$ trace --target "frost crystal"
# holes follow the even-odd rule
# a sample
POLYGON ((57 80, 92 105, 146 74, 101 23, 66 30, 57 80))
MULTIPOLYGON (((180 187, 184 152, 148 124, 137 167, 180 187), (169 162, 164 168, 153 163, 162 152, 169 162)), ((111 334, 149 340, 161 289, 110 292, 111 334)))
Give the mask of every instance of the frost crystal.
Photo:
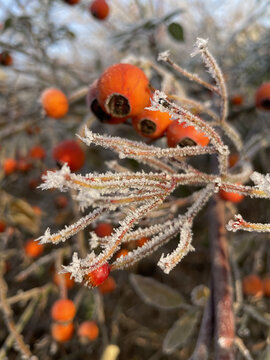
POLYGON ((170 52, 171 51, 167 50, 166 51, 159 53, 157 60, 159 61, 163 61, 166 62, 170 56, 170 52))
POLYGON ((66 181, 66 177, 70 175, 70 169, 66 162, 59 171, 47 171, 47 173, 46 174, 42 176, 42 180, 45 182, 38 186, 38 187, 42 189, 43 190, 48 189, 59 188, 61 192, 62 191, 67 191, 66 181))
POLYGON ((252 181, 256 184, 256 188, 257 188, 263 191, 268 194, 269 197, 270 195, 270 174, 263 175, 257 172, 253 172, 253 173, 250 177, 252 181))

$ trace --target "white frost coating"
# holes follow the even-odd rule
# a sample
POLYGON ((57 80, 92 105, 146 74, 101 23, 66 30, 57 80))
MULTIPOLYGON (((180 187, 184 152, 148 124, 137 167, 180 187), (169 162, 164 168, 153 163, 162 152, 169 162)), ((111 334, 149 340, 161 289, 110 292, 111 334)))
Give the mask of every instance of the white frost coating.
POLYGON ((170 110, 164 107, 162 103, 163 102, 165 102, 167 98, 167 96, 164 92, 156 89, 151 99, 150 98, 151 104, 151 106, 145 108, 145 109, 153 111, 170 112, 170 110))
POLYGON ((44 234, 38 238, 36 239, 35 240, 35 241, 39 241, 41 244, 50 243, 51 233, 50 234, 50 230, 51 229, 47 228, 44 234))
POLYGON ((83 259, 79 259, 77 254, 79 253, 75 252, 72 258, 72 262, 67 266, 63 266, 62 265, 63 269, 60 273, 70 273, 71 275, 70 277, 75 279, 76 282, 80 282, 80 283, 84 280, 84 276, 89 273, 89 271, 88 264, 92 262, 95 258, 95 256, 94 252, 91 252, 91 253, 87 255, 87 257, 83 259))
POLYGON ((227 337, 219 337, 217 341, 220 347, 224 349, 229 349, 227 348, 231 347, 234 342, 234 339, 230 337, 231 338, 227 337))
MULTIPOLYGON (((243 221, 242 215, 238 214, 234 216, 234 220, 230 220, 226 226, 226 229, 229 231, 235 232, 240 229, 241 229, 241 224, 243 221)), ((253 231, 252 229, 249 231, 253 231)))
POLYGON ((94 232, 90 232, 89 243, 91 249, 95 249, 96 248, 100 245, 101 241, 100 240, 101 238, 97 236, 95 232, 93 231, 94 232))
POLYGON ((166 51, 159 53, 158 56, 157 61, 162 61, 166 62, 170 56, 170 54, 171 54, 169 50, 166 50, 166 51))
POLYGON ((78 232, 86 227, 98 217, 100 216, 100 215, 103 211, 103 209, 95 209, 93 212, 81 218, 76 222, 68 226, 64 226, 66 227, 56 233, 52 234, 51 235, 49 227, 45 232, 44 235, 38 238, 37 241, 40 241, 42 244, 47 243, 52 243, 56 244, 60 242, 64 242, 78 232))
POLYGON ((84 131, 84 133, 85 137, 82 137, 78 134, 75 135, 87 145, 90 146, 91 144, 94 140, 94 136, 92 131, 87 128, 87 126, 85 126, 84 131))
POLYGON ((270 196, 270 174, 268 174, 264 175, 257 172, 252 172, 254 173, 250 176, 251 180, 255 183, 257 189, 264 191, 265 192, 270 196))
POLYGON ((46 174, 42 176, 42 180, 45 182, 37 187, 42 189, 42 190, 55 188, 59 188, 61 192, 67 191, 68 188, 67 183, 66 176, 71 174, 70 169, 66 162, 59 171, 47 171, 47 173, 46 174))
POLYGON ((207 48, 208 43, 208 39, 197 38, 195 45, 194 44, 195 50, 191 53, 191 57, 193 57, 200 53, 207 48))
POLYGON ((191 244, 192 238, 192 234, 191 225, 187 220, 183 225, 181 229, 180 236, 180 240, 177 247, 172 253, 165 256, 162 254, 160 259, 158 263, 158 266, 165 272, 163 273, 169 274, 172 269, 178 264, 187 253, 194 250, 193 246, 191 244))
POLYGON ((78 194, 76 194, 73 198, 79 202, 79 207, 81 211, 83 211, 93 204, 96 200, 100 198, 100 194, 97 190, 91 189, 81 189, 78 194))

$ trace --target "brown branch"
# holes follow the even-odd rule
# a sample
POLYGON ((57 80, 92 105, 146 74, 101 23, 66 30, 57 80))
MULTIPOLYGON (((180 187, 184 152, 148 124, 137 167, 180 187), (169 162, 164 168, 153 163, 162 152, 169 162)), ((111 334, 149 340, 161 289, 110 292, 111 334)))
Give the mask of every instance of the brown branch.
POLYGON ((224 202, 217 197, 214 197, 211 202, 209 212, 211 250, 212 272, 213 296, 214 313, 215 321, 214 325, 215 343, 215 360, 231 360, 235 359, 234 348, 235 331, 234 326, 233 299, 231 281, 231 273, 228 252, 228 244, 225 227, 225 207, 224 202))
POLYGON ((199 335, 196 344, 195 349, 190 359, 188 360, 207 360, 209 355, 209 350, 211 345, 211 341, 213 337, 214 316, 213 309, 213 297, 212 290, 204 310, 203 317, 200 327, 199 335))
POLYGON ((16 343, 17 347, 16 347, 21 354, 23 359, 24 358, 29 359, 32 355, 31 351, 30 351, 28 346, 25 344, 22 336, 17 329, 13 319, 13 315, 12 310, 9 305, 7 301, 6 295, 7 293, 8 287, 3 277, 2 276, 2 270, 3 264, 0 264, 0 299, 1 309, 3 313, 5 322, 8 329, 10 333, 13 337, 16 343))

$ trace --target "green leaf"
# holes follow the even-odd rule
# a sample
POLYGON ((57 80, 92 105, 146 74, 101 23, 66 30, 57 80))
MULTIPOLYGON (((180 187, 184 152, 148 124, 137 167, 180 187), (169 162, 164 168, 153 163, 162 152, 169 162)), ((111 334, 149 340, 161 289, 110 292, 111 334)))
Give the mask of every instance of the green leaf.
POLYGON ((182 295, 176 291, 172 289, 166 285, 162 284, 155 280, 151 278, 133 274, 130 277, 131 282, 136 292, 142 299, 146 303, 162 309, 170 309, 182 307, 182 306, 186 308, 186 304, 184 299, 182 295))
POLYGON ((187 341, 193 334, 196 328, 197 323, 201 312, 190 312, 184 315, 173 324, 173 325, 166 335, 163 342, 163 351, 168 354, 173 352, 176 349, 184 345, 187 341))
POLYGON ((168 30, 170 34, 175 40, 180 41, 184 41, 184 32, 183 28, 179 23, 173 22, 168 26, 168 30))
POLYGON ((8 28, 12 27, 13 23, 13 19, 11 18, 7 18, 4 23, 3 25, 3 29, 2 32, 6 31, 8 28))

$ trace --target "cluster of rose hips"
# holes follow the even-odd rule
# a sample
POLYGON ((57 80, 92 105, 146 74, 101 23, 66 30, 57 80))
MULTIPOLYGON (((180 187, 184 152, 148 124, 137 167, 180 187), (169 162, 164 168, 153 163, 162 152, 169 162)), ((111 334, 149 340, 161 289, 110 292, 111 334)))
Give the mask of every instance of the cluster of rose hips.
POLYGON ((20 156, 19 154, 18 158, 9 157, 4 159, 2 165, 5 175, 9 175, 17 171, 21 172, 25 172, 29 171, 32 167, 34 161, 39 160, 39 161, 44 159, 46 155, 46 153, 43 147, 39 145, 32 146, 29 150, 28 154, 25 156, 20 156))
MULTIPOLYGON (((110 10, 108 3, 107 4, 106 0, 95 0, 93 1, 92 1, 89 7, 89 10, 93 17, 97 19, 98 20, 104 20, 108 17, 110 10)), ((63 1, 69 5, 74 5, 79 3, 81 1, 79 0, 65 0, 63 1)))
POLYGON ((151 89, 148 78, 140 68, 134 65, 123 63, 110 66, 90 87, 87 98, 87 103, 88 107, 98 119, 102 122, 110 124, 117 124, 126 122, 131 118, 132 125, 136 132, 142 136, 154 140, 158 139, 166 134, 168 147, 196 145, 206 146, 209 142, 209 138, 203 133, 197 131, 194 127, 183 124, 179 124, 177 120, 172 120, 168 113, 159 111, 152 111, 144 108, 151 106, 151 89))
MULTIPOLYGON (((143 137, 154 140, 158 139, 165 135, 167 139, 167 143, 169 147, 181 146, 181 147, 198 145, 206 147, 209 143, 209 138, 203 133, 198 131, 192 126, 188 126, 184 123, 179 124, 178 120, 172 120, 169 114, 165 112, 148 110, 144 108, 151 105, 151 87, 148 79, 142 70, 134 65, 121 63, 113 65, 106 69, 99 79, 94 81, 91 85, 87 97, 87 106, 101 122, 109 124, 117 124, 127 122, 130 118, 134 130, 143 137)), ((236 193, 221 190, 220 195, 222 199, 236 203, 240 202, 244 196, 236 193)), ((235 155, 234 153, 230 161, 232 166, 236 164, 235 155)))

